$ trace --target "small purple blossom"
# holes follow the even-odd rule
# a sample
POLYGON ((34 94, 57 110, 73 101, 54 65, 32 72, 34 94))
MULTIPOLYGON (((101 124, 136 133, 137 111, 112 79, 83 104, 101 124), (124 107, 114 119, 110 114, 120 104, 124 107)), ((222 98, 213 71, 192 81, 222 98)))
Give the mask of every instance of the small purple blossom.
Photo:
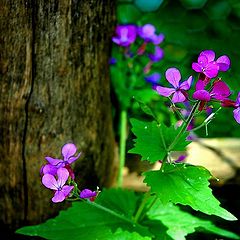
POLYGON ((42 178, 42 184, 46 187, 50 189, 55 191, 54 198, 53 196, 52 200, 54 203, 65 201, 64 200, 70 193, 74 187, 74 186, 65 185, 66 182, 69 176, 69 173, 67 169, 63 168, 59 168, 57 171, 57 181, 54 176, 50 174, 45 174, 42 178))
POLYGON ((180 163, 184 161, 185 161, 185 160, 187 156, 185 155, 181 155, 173 162, 178 163, 180 163))
POLYGON ((50 157, 48 156, 44 158, 50 163, 48 164, 50 164, 58 168, 64 167, 65 166, 69 164, 71 164, 75 161, 80 157, 81 153, 77 153, 79 154, 77 156, 73 156, 75 155, 77 151, 77 147, 72 143, 68 143, 64 145, 61 150, 63 158, 64 159, 59 159, 50 157))
POLYGON ((215 52, 211 50, 206 50, 201 52, 198 58, 198 62, 196 63, 197 62, 192 63, 192 69, 197 72, 202 73, 209 78, 213 78, 217 76, 219 71, 226 71, 229 69, 230 65, 230 58, 229 60, 228 56, 224 55, 220 57, 215 61, 215 52))
POLYGON ((220 80, 216 81, 213 85, 213 87, 211 91, 209 92, 203 88, 205 88, 205 85, 203 81, 201 80, 199 80, 196 85, 196 90, 193 94, 193 98, 198 100, 208 102, 213 98, 220 101, 225 99, 230 96, 231 93, 229 88, 226 83, 220 80))
POLYGON ((146 42, 151 42, 155 45, 157 45, 161 43, 164 39, 164 36, 161 32, 158 36, 155 32, 156 32, 156 28, 151 24, 145 24, 145 25, 138 28, 138 35, 146 42))
POLYGON ((127 47, 135 41, 137 36, 137 27, 134 25, 118 25, 116 28, 116 36, 112 37, 112 41, 118 45, 125 47, 127 47))
POLYGON ((181 83, 180 84, 181 76, 180 71, 176 68, 169 68, 166 72, 165 74, 166 78, 168 81, 174 88, 170 88, 159 86, 156 87, 157 92, 161 95, 167 97, 168 97, 173 94, 172 102, 174 103, 183 102, 186 100, 186 95, 187 95, 186 91, 190 89, 192 82, 192 76, 191 76, 185 81, 181 83))
POLYGON ((85 190, 82 190, 80 194, 80 198, 84 198, 85 199, 86 198, 92 200, 94 200, 97 195, 97 191, 92 191, 88 189, 83 189, 85 190))
POLYGON ((144 79, 148 82, 152 84, 157 84, 159 81, 161 77, 162 76, 158 73, 156 72, 152 74, 144 77, 144 79))
POLYGON ((151 52, 149 55, 150 60, 153 62, 158 62, 164 57, 164 53, 163 48, 162 50, 159 46, 155 46, 155 50, 153 54, 151 52))

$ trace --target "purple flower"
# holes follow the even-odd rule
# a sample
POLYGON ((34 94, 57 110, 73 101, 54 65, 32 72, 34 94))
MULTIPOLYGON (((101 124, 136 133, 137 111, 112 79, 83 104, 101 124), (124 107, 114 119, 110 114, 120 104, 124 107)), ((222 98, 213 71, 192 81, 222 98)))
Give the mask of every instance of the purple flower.
POLYGON ((91 200, 92 202, 94 200, 97 195, 97 192, 96 191, 92 191, 88 189, 83 189, 85 190, 82 190, 80 194, 80 198, 86 198, 91 200))
POLYGON ((116 28, 116 36, 114 37, 112 37, 112 41, 118 45, 125 47, 127 47, 135 41, 137 34, 137 27, 134 25, 118 25, 116 28))
POLYGON ((52 165, 58 168, 64 167, 65 166, 69 164, 71 164, 75 161, 80 157, 81 153, 80 152, 77 156, 73 156, 75 155, 77 151, 77 147, 72 143, 68 143, 64 145, 61 150, 63 158, 64 159, 59 159, 50 157, 48 156, 44 158, 52 165))
POLYGON ((192 81, 192 76, 191 76, 185 81, 181 83, 180 84, 181 76, 180 72, 178 69, 174 68, 169 68, 166 72, 165 74, 166 78, 168 81, 174 88, 168 88, 160 86, 157 86, 156 89, 159 94, 163 96, 168 97, 173 94, 172 102, 174 103, 183 102, 186 100, 187 93, 185 92, 190 89, 192 81))
POLYGON ((156 72, 148 76, 145 76, 144 79, 148 82, 153 84, 157 84, 159 81, 161 77, 162 76, 158 73, 156 72))
POLYGON ((185 160, 187 156, 185 155, 181 155, 173 162, 178 163, 183 162, 185 160))
POLYGON ((151 42, 156 45, 160 44, 164 39, 164 35, 162 33, 158 35, 155 34, 156 29, 153 25, 149 24, 145 24, 144 26, 138 28, 138 35, 143 39, 144 39, 145 42, 151 42))
POLYGON ((218 71, 226 71, 229 69, 230 65, 230 58, 229 60, 228 56, 224 55, 220 57, 215 61, 215 52, 211 50, 206 50, 201 52, 198 58, 198 62, 196 63, 197 62, 192 63, 192 69, 197 72, 202 73, 209 78, 213 78, 217 76, 218 75, 218 71))
POLYGON ((74 186, 65 185, 66 182, 69 176, 69 173, 67 169, 63 168, 59 168, 57 171, 57 175, 58 179, 56 180, 54 176, 50 174, 45 174, 42 178, 42 184, 46 187, 55 191, 54 198, 53 196, 52 200, 54 203, 61 202, 68 196, 74 187, 74 186))
POLYGON ((153 62, 157 62, 161 60, 164 56, 164 52, 163 49, 159 48, 161 47, 155 46, 155 49, 154 54, 150 53, 149 56, 150 60, 153 62))
POLYGON ((193 94, 193 98, 198 100, 208 102, 213 98, 221 101, 222 100, 226 99, 231 93, 229 88, 226 83, 220 80, 216 81, 213 85, 213 87, 211 91, 209 92, 203 88, 205 88, 205 85, 203 81, 201 80, 199 80, 196 85, 196 90, 193 94))
POLYGON ((239 92, 236 100, 235 107, 235 108, 233 112, 235 120, 240 124, 240 92, 239 92))

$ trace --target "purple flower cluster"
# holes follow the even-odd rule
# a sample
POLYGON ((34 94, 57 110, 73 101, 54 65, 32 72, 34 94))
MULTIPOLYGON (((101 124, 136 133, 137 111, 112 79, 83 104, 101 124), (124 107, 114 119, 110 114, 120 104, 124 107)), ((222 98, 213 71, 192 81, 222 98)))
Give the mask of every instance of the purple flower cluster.
MULTIPOLYGON (((200 101, 199 111, 205 110, 209 109, 207 105, 210 101, 218 102, 224 107, 233 107, 234 109, 233 114, 236 121, 240 124, 240 92, 235 102, 229 99, 230 95, 232 94, 228 86, 222 79, 217 77, 220 70, 221 71, 226 72, 230 67, 231 63, 229 57, 225 55, 221 56, 215 61, 215 52, 211 50, 205 50, 200 53, 197 62, 192 63, 192 69, 200 74, 195 86, 195 90, 191 99, 200 101)), ((192 75, 187 80, 180 83, 181 77, 180 71, 175 68, 169 68, 165 74, 167 80, 172 86, 171 88, 160 86, 156 86, 156 91, 161 95, 167 97, 173 95, 172 100, 173 103, 178 103, 185 102, 191 100, 187 91, 191 88, 192 82, 192 75)))
MULTIPOLYGON (((56 203, 64 201, 72 192, 75 186, 71 185, 71 181, 74 181, 75 176, 72 169, 71 164, 75 162, 80 157, 81 153, 76 154, 77 152, 77 147, 72 143, 68 143, 62 146, 61 152, 62 154, 62 159, 50 157, 49 156, 45 157, 48 163, 41 167, 40 173, 42 176, 42 183, 45 187, 50 189, 54 191, 54 195, 52 199, 53 202, 56 203), (68 184, 65 183, 68 181, 68 184)), ((92 200, 98 195, 96 191, 92 192, 90 189, 85 189, 80 192, 79 198, 86 198, 92 200)))
MULTIPOLYGON (((132 58, 133 56, 137 55, 139 56, 144 54, 148 56, 149 61, 144 68, 144 73, 147 74, 150 72, 152 64, 158 62, 162 60, 164 56, 164 50, 158 46, 164 41, 164 36, 162 33, 158 34, 156 32, 156 28, 151 24, 146 24, 142 26, 130 25, 117 25, 115 32, 115 36, 112 37, 112 41, 116 44, 120 46, 125 48, 125 56, 132 58), (140 44, 135 54, 130 51, 130 47, 133 43, 140 44), (148 53, 146 49, 149 44, 153 44, 154 48, 153 52, 148 53), (141 40, 137 42, 137 39, 141 40)), ((149 75, 145 78, 147 82, 151 83, 154 85, 160 80, 161 76, 154 73, 149 75)), ((111 60, 111 64, 115 64, 116 62, 111 60)))

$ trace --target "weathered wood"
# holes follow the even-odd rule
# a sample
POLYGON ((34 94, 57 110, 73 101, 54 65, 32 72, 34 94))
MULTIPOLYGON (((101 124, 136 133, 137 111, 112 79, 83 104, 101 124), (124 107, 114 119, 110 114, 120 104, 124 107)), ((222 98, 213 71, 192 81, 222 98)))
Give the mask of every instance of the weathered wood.
POLYGON ((5 1, 3 6, 3 22, 11 10, 12 18, 8 19, 9 23, 3 26, 11 25, 6 32, 3 48, 3 57, 1 86, 5 84, 1 89, 1 114, 0 177, 1 191, 0 202, 1 210, 5 207, 2 221, 11 225, 16 211, 20 214, 16 218, 32 223, 41 221, 56 211, 56 205, 50 204, 51 192, 41 186, 39 171, 46 155, 60 156, 60 148, 65 142, 73 141, 83 153, 83 157, 76 165, 77 176, 82 186, 87 185, 91 187, 111 185, 116 173, 116 167, 114 163, 114 140, 112 128, 109 89, 108 60, 110 51, 111 36, 113 28, 114 3, 110 0, 87 1, 73 0, 67 0, 50 1, 38 0, 26 7, 22 1, 5 1), (11 206, 4 206, 10 199, 11 206), (17 14, 13 10, 19 5, 17 14), (14 44, 8 44, 11 38, 14 44), (16 191, 17 195, 10 191, 16 191))
POLYGON ((1 223, 16 225, 21 224, 24 219, 25 213, 25 200, 24 196, 26 192, 25 172, 23 160, 24 152, 24 147, 23 143, 26 130, 26 103, 30 93, 32 78, 32 40, 31 17, 31 9, 24 2, 16 1, 5 1, 1 3, 0 14, 0 27, 1 37, 0 52, 1 56, 0 63, 1 70, 0 87, 0 150, 0 203, 1 223))

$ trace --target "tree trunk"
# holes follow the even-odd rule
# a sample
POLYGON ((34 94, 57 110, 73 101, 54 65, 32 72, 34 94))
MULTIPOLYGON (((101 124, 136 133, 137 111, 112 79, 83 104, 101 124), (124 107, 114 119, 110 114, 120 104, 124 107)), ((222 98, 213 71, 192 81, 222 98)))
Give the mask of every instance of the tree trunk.
POLYGON ((1 223, 14 228, 24 224, 40 222, 56 212, 58 206, 51 204, 52 193, 41 185, 39 170, 44 161, 44 156, 61 157, 60 147, 67 142, 74 142, 83 155, 76 165, 77 175, 81 185, 92 187, 101 186, 111 186, 116 174, 116 165, 114 161, 114 140, 112 128, 109 89, 108 60, 110 51, 111 36, 113 28, 114 0, 52 0, 48 1, 40 0, 33 1, 7 0, 1 0, 1 18, 0 22, 1 30, 1 43, 0 50, 1 54, 0 131, 0 201, 1 223))

